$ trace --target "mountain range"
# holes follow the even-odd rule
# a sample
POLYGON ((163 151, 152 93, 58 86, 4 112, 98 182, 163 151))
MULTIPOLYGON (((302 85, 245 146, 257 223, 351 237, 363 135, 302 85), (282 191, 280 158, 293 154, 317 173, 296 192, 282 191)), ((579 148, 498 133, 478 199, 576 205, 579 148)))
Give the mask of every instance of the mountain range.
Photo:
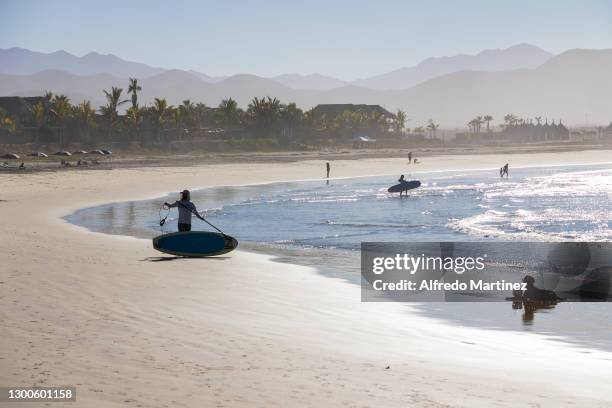
POLYGON ((450 57, 443 57, 429 58, 412 67, 406 67, 387 73, 355 81, 353 84, 373 89, 405 89, 439 76, 460 71, 501 71, 525 68, 536 68, 551 58, 553 54, 529 44, 520 44, 505 49, 485 50, 475 55, 460 54, 450 57))
MULTIPOLYGON (((460 54, 450 57, 429 58, 413 67, 406 67, 379 75, 350 82, 315 73, 307 75, 293 74, 283 74, 268 78, 288 87, 296 89, 325 91, 351 84, 367 88, 384 90, 405 89, 438 76, 464 70, 497 71, 524 68, 536 68, 554 55, 530 44, 520 44, 505 49, 497 50, 485 50, 475 55, 460 54)), ((91 52, 81 57, 76 56, 62 50, 50 53, 42 53, 15 47, 7 49, 0 49, 0 73, 16 75, 29 75, 48 70, 57 70, 79 75, 109 74, 121 78, 135 77, 145 78, 157 75, 169 69, 154 67, 141 63, 124 60, 112 54, 102 54, 91 52)), ((216 83, 228 78, 229 76, 214 77, 194 70, 187 70, 192 74, 202 80, 211 83, 216 83)))
MULTIPOLYGON (((612 93, 612 49, 598 50, 574 49, 549 58, 542 64, 536 65, 535 59, 528 58, 523 64, 531 63, 534 67, 503 70, 501 63, 488 62, 488 70, 459 70, 432 77, 404 89, 371 89, 320 75, 284 75, 272 78, 243 74, 226 77, 212 77, 192 71, 168 70, 127 62, 148 75, 138 76, 126 71, 126 65, 116 64, 113 74, 87 71, 78 74, 62 69, 46 69, 40 72, 0 73, 0 95, 38 96, 45 90, 67 94, 74 103, 89 98, 96 107, 105 102, 102 90, 117 85, 127 90, 127 76, 137 76, 143 89, 140 95, 143 104, 150 103, 154 97, 166 97, 171 104, 177 104, 186 99, 214 106, 223 98, 232 97, 244 108, 252 98, 268 95, 276 97, 285 102, 293 101, 305 109, 320 103, 360 103, 379 104, 392 111, 403 108, 408 114, 410 128, 422 124, 429 118, 441 123, 443 127, 462 127, 476 115, 492 114, 498 124, 506 113, 527 117, 540 116, 570 123, 585 123, 585 116, 590 122, 607 123, 612 119, 609 98, 612 93)), ((3 51, 0 55, 0 71, 8 71, 7 66, 20 67, 17 63, 4 65, 5 55, 3 51)), ((480 52, 476 57, 481 61, 487 61, 480 52)), ((515 68, 520 62, 510 60, 515 68)))

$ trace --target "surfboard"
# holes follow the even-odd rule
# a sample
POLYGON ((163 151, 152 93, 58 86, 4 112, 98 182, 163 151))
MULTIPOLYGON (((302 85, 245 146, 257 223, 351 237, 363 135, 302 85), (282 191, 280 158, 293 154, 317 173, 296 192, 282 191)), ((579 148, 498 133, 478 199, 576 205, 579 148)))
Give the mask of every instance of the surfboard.
POLYGON ((203 231, 191 231, 187 232, 178 232, 161 235, 153 239, 153 247, 158 251, 174 255, 188 257, 204 257, 220 255, 230 252, 238 246, 237 240, 230 236, 215 232, 203 231))
POLYGON ((407 182, 398 184, 391 187, 388 190, 389 193, 394 193, 406 191, 417 188, 421 186, 421 182, 417 180, 407 182))

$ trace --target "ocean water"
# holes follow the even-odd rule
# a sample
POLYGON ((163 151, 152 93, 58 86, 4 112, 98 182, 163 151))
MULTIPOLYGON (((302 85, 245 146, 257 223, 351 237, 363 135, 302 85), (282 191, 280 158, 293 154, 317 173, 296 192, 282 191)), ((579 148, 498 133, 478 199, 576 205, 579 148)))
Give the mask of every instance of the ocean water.
MULTIPOLYGON (((321 273, 359 284, 359 249, 362 241, 467 241, 475 240, 582 241, 612 241, 612 163, 594 165, 510 168, 510 179, 500 179, 497 170, 478 170, 406 174, 409 178, 421 180, 422 186, 403 198, 385 192, 400 175, 264 184, 247 186, 210 188, 192 192, 192 199, 203 216, 222 230, 238 239, 242 248, 274 254, 278 260, 316 267, 321 273)), ((504 303, 422 303, 418 308, 424 315, 462 325, 543 333, 555 339, 583 346, 612 350, 612 305, 608 303, 560 303, 554 308, 539 310, 531 316, 504 303)), ((67 217, 68 221, 99 232, 150 238, 161 233, 176 230, 176 210, 172 210, 162 230, 158 220, 168 214, 159 204, 179 197, 177 192, 155 200, 115 203, 81 210, 67 217)), ((194 228, 209 229, 205 224, 194 219, 194 228)))

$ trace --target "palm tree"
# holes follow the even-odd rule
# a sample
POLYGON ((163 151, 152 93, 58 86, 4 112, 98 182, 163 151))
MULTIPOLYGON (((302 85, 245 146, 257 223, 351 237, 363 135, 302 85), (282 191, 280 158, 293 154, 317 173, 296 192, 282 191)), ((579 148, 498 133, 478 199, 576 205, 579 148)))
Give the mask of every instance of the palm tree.
POLYGON ((51 112, 54 116, 58 124, 60 130, 59 141, 60 146, 63 146, 64 142, 64 134, 65 126, 67 119, 71 116, 72 112, 72 107, 69 98, 65 95, 55 95, 51 103, 51 112))
POLYGON ((304 114, 302 110, 298 108, 295 103, 290 103, 281 107, 280 118, 282 122, 284 135, 289 139, 293 139, 294 132, 295 128, 303 123, 304 119, 304 114))
POLYGON ((473 133, 477 133, 478 129, 480 125, 480 121, 476 118, 474 118, 467 124, 473 133))
POLYGON ((182 119, 182 123, 190 127, 194 126, 195 118, 195 112, 196 106, 188 99, 182 101, 182 104, 177 108, 180 112, 182 119))
POLYGON ((90 129, 94 123, 95 115, 95 109, 91 105, 90 101, 84 100, 74 109, 75 115, 79 123, 79 127, 84 134, 86 135, 84 139, 89 140, 90 129))
POLYGON ((30 112, 31 110, 32 118, 36 128, 35 143, 38 144, 40 140, 39 136, 40 130, 46 122, 47 118, 45 108, 43 102, 39 102, 31 107, 30 112))
POLYGON ((194 105, 193 114, 193 118, 195 123, 198 127, 202 127, 204 125, 208 125, 209 121, 210 113, 213 111, 203 103, 198 103, 194 105))
POLYGON ((218 110, 220 117, 221 123, 228 129, 238 122, 237 121, 239 114, 238 106, 236 101, 231 98, 223 99, 218 106, 218 110))
POLYGON ((150 110, 152 114, 153 123, 155 130, 157 140, 160 141, 160 129, 166 121, 169 112, 172 107, 169 107, 166 98, 155 98, 154 103, 150 110))
POLYGON ((135 78, 129 78, 129 83, 128 92, 126 93, 131 94, 132 109, 137 109, 138 107, 138 98, 137 93, 142 90, 142 89, 138 83, 138 80, 135 78))
POLYGON ((175 109, 171 108, 169 112, 169 116, 170 116, 177 136, 180 140, 180 138, 182 127, 184 117, 182 111, 179 107, 175 109))
POLYGON ((505 127, 515 126, 518 122, 518 118, 513 114, 511 113, 504 116, 505 127))
POLYGON ((138 140, 140 139, 140 126, 143 120, 143 112, 140 108, 131 106, 126 112, 125 118, 128 125, 131 128, 135 135, 135 139, 138 140))
POLYGON ((477 132, 480 133, 481 131, 481 127, 484 122, 483 118, 482 116, 478 116, 474 119, 477 121, 477 132))
POLYGON ((436 137, 436 132, 440 125, 439 124, 435 124, 433 120, 431 119, 429 119, 426 128, 429 130, 432 137, 434 140, 436 137))
POLYGON ((493 119, 494 118, 490 115, 485 115, 483 119, 486 122, 487 126, 487 133, 491 132, 490 131, 490 123, 493 119))
POLYGON ((258 136, 264 135, 268 135, 276 130, 280 117, 281 103, 277 98, 272 98, 268 96, 260 99, 256 97, 252 100, 248 107, 247 113, 248 113, 250 119, 254 125, 258 136))
POLYGON ((403 111, 398 109, 393 124, 394 130, 396 134, 400 134, 405 127, 406 121, 407 120, 406 113, 403 111))
POLYGON ((121 100, 122 88, 112 87, 110 92, 103 90, 107 100, 107 104, 101 107, 100 109, 103 114, 107 119, 109 125, 108 128, 108 135, 110 140, 112 135, 112 131, 115 125, 116 121, 118 117, 118 107, 127 102, 127 100, 121 100))

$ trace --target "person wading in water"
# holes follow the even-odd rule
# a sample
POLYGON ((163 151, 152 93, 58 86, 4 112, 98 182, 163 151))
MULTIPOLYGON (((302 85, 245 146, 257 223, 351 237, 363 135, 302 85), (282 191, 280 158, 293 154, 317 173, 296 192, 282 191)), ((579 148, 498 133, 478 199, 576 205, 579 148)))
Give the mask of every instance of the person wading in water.
POLYGON ((179 215, 178 224, 178 231, 180 232, 191 231, 191 218, 192 214, 196 215, 200 220, 206 221, 201 217, 197 211, 196 207, 190 200, 190 194, 189 190, 183 190, 181 194, 180 200, 178 200, 173 203, 168 203, 166 202, 163 204, 169 208, 178 208, 179 215))

